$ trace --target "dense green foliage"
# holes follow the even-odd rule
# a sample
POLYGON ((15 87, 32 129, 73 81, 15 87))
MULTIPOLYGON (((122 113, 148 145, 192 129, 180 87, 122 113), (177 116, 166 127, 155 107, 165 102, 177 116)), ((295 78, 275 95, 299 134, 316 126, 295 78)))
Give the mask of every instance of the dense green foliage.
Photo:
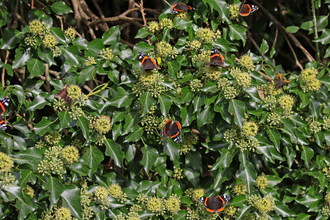
POLYGON ((277 6, 270 4, 265 7, 253 0, 261 8, 245 19, 239 15, 239 1, 210 0, 192 1, 196 12, 172 14, 167 4, 162 13, 152 9, 138 7, 132 11, 145 11, 147 16, 130 18, 127 13, 106 22, 120 21, 129 22, 138 28, 133 39, 124 22, 110 27, 96 19, 88 23, 73 10, 78 2, 49 1, 30 9, 27 2, 5 1, 0 3, 1 49, 0 66, 2 70, 0 98, 10 97, 9 107, 2 115, 8 129, 0 131, 0 218, 5 219, 135 219, 327 219, 330 215, 330 196, 328 187, 330 176, 330 78, 327 58, 330 53, 326 45, 330 42, 327 16, 314 14, 320 13, 321 3, 329 6, 330 2, 312 1, 311 16, 304 17, 304 12, 298 13, 293 5, 286 5, 286 12, 293 16, 283 25, 276 20, 277 16, 266 19, 277 6), (231 199, 221 213, 210 214, 198 200, 201 196, 229 195, 231 199), (169 118, 181 122, 181 142, 177 143, 167 136, 163 137, 160 132, 169 118), (139 50, 157 61, 160 69, 144 71, 138 59, 139 50), (215 45, 224 57, 225 66, 209 66, 211 50, 215 45), (307 44, 316 51, 310 54, 292 33, 306 32, 302 34, 305 40, 315 36, 315 40, 307 44), (293 42, 282 50, 291 55, 280 57, 282 45, 293 42), (274 30, 266 30, 271 21, 276 26, 274 30), (279 73, 287 83, 279 85, 279 73), (69 26, 73 21, 77 21, 76 29, 69 26), (296 65, 284 69, 292 60, 296 65), (255 44, 246 50, 246 42, 255 44), (253 16, 258 18, 256 23, 252 22, 253 16), (147 26, 140 25, 147 20, 147 26), (5 26, 10 20, 12 25, 5 26), (291 44, 300 48, 292 48, 291 44))

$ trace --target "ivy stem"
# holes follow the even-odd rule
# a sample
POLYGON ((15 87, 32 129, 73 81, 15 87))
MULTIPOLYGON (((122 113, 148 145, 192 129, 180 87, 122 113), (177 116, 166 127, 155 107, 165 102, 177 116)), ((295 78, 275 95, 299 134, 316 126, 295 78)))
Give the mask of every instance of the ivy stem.
MULTIPOLYGON (((319 38, 318 37, 317 26, 316 14, 315 9, 315 4, 314 0, 311 0, 312 5, 312 9, 313 17, 314 25, 315 39, 319 38)), ((315 42, 316 46, 316 60, 319 61, 320 61, 320 57, 319 46, 317 42, 315 42)))

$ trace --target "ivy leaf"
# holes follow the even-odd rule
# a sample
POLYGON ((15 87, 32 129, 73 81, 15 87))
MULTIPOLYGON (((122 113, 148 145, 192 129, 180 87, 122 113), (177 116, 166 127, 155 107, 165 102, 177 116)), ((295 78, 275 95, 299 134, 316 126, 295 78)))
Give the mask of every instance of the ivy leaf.
POLYGON ((43 185, 43 189, 48 191, 50 193, 49 200, 51 204, 51 207, 55 207, 54 206, 60 198, 61 193, 64 191, 64 185, 56 178, 52 176, 50 176, 47 182, 43 185))
POLYGON ((120 26, 118 25, 111 27, 107 32, 103 34, 102 39, 104 45, 112 45, 118 42, 120 38, 120 26))
POLYGON ((0 49, 5 50, 7 49, 8 50, 12 49, 19 43, 23 36, 23 34, 19 31, 16 29, 10 28, 8 27, 3 30, 3 35, 1 39, 1 42, 0 49))
POLYGON ((218 157, 216 162, 212 167, 211 171, 214 171, 220 168, 225 168, 229 167, 232 162, 233 156, 231 152, 228 149, 224 148, 222 149, 221 150, 221 157, 218 157))
POLYGON ((241 128, 243 127, 243 123, 245 118, 244 114, 245 112, 245 105, 242 101, 234 99, 231 99, 229 102, 228 112, 234 115, 234 121, 236 125, 237 125, 241 128))
POLYGON ((143 157, 141 162, 144 167, 145 172, 149 175, 149 172, 154 164, 156 160, 159 156, 159 155, 158 151, 154 148, 147 145, 145 145, 145 146, 141 148, 142 154, 143 152, 143 157))
POLYGON ((58 113, 59 118, 61 122, 60 127, 62 129, 69 126, 71 124, 72 120, 69 114, 69 111, 62 111, 58 113))
POLYGON ((172 104, 172 100, 167 96, 162 94, 159 96, 158 97, 158 103, 160 104, 160 108, 162 115, 166 117, 172 104))
POLYGON ((118 87, 117 95, 108 103, 110 106, 114 106, 118 108, 125 107, 129 106, 131 104, 132 98, 129 97, 129 93, 123 88, 122 87, 118 87))
POLYGON ((257 175, 257 173, 254 168, 252 164, 250 162, 249 164, 242 169, 242 168, 239 169, 236 174, 237 177, 242 180, 242 181, 247 187, 248 193, 251 193, 253 189, 253 186, 255 182, 257 175))
POLYGON ((103 160, 104 158, 103 154, 97 147, 90 145, 89 145, 85 153, 82 157, 82 158, 88 165, 90 169, 91 167, 91 173, 94 173, 97 169, 97 168, 103 160))
POLYGON ((34 131, 39 135, 44 136, 46 133, 51 132, 51 124, 55 122, 49 120, 45 117, 43 117, 41 121, 37 124, 34 127, 34 131))
POLYGON ((142 115, 146 115, 149 111, 152 105, 153 106, 156 102, 155 100, 149 92, 145 92, 147 93, 142 94, 139 99, 143 106, 143 111, 142 115))
POLYGON ((292 33, 296 33, 299 29, 299 27, 295 26, 288 26, 287 28, 286 26, 286 31, 292 33))
POLYGON ((230 40, 241 40, 245 45, 246 39, 246 28, 238 25, 236 24, 232 24, 234 25, 229 25, 230 33, 229 31, 229 36, 230 40))
POLYGON ((60 15, 71 13, 73 13, 73 12, 70 7, 69 7, 64 3, 66 2, 61 1, 57 1, 59 2, 56 2, 51 5, 51 9, 55 14, 60 15))
POLYGON ((325 45, 330 43, 330 29, 323 29, 322 31, 322 35, 318 38, 314 40, 311 41, 316 42, 317 42, 321 43, 325 45))
POLYGON ((200 172, 201 173, 203 172, 202 163, 202 155, 198 152, 190 151, 186 156, 185 160, 185 164, 189 167, 195 170, 200 172))
POLYGON ((117 167, 122 167, 122 164, 124 156, 122 152, 121 151, 121 145, 120 145, 113 140, 111 139, 106 139, 106 141, 104 143, 106 147, 105 155, 106 153, 106 155, 111 157, 114 161, 117 167))
POLYGON ((207 123, 211 123, 212 119, 213 119, 215 114, 212 109, 211 106, 207 106, 201 113, 197 114, 197 123, 198 127, 201 127, 207 123))
POLYGON ((310 167, 310 163, 313 156, 314 156, 314 152, 312 148, 308 146, 301 146, 301 157, 304 161, 306 167, 308 168, 310 167))
POLYGON ((77 126, 80 127, 80 128, 85 139, 88 139, 89 137, 89 133, 90 129, 89 128, 89 124, 88 120, 85 117, 81 116, 83 117, 79 117, 77 120, 77 126))
POLYGON ((66 207, 70 209, 72 215, 75 217, 79 219, 82 219, 82 214, 81 197, 80 190, 77 186, 71 185, 67 185, 61 195, 61 196, 63 203, 63 207, 66 207))
POLYGON ((275 211, 277 214, 282 216, 283 217, 294 217, 297 215, 289 209, 283 202, 277 202, 276 204, 275 211))
POLYGON ((164 146, 164 153, 169 156, 171 161, 178 161, 179 157, 180 149, 180 145, 172 140, 169 136, 168 139, 168 140, 164 146))
POLYGON ((140 139, 142 136, 144 132, 144 129, 141 127, 137 125, 137 126, 134 127, 133 132, 128 135, 125 139, 124 142, 135 142, 139 140, 140 140, 140 139))
POLYGON ((37 179, 36 180, 36 176, 33 171, 25 169, 22 169, 20 173, 20 177, 19 182, 21 187, 24 188, 25 188, 26 184, 29 182, 30 182, 32 186, 33 185, 35 184, 37 179))
POLYGON ((186 168, 188 169, 185 169, 184 174, 185 176, 193 186, 194 187, 198 187, 199 183, 199 179, 200 173, 197 171, 190 168, 186 168))

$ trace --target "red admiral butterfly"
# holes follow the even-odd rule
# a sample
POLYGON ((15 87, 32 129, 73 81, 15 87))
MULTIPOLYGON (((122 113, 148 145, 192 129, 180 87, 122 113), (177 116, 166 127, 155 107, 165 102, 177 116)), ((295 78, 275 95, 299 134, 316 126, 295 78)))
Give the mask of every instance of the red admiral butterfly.
POLYGON ((227 204, 231 197, 226 195, 222 195, 224 196, 220 196, 214 197, 215 196, 209 197, 202 197, 197 200, 202 203, 206 208, 207 211, 212 213, 216 212, 220 212, 223 211, 225 205, 227 204))
MULTIPOLYGON (((9 104, 9 97, 5 97, 4 99, 0 99, 0 115, 2 115, 5 111, 9 104)), ((6 125, 5 122, 1 116, 0 123, 0 127, 3 131, 4 130, 6 129, 6 125)))
POLYGON ((257 10, 259 9, 259 7, 255 5, 248 4, 244 3, 246 2, 246 0, 242 0, 244 1, 240 4, 240 10, 239 12, 241 16, 247 16, 251 13, 252 13, 257 10))
POLYGON ((209 65, 214 66, 220 66, 225 67, 224 63, 224 59, 222 55, 219 52, 215 46, 214 46, 211 51, 211 53, 209 65))
POLYGON ((178 121, 174 121, 173 123, 172 119, 168 119, 165 124, 164 128, 162 129, 161 134, 163 136, 170 136, 174 141, 178 143, 181 142, 181 125, 178 121))
POLYGON ((289 83, 291 81, 283 81, 282 77, 279 72, 277 78, 277 83, 275 87, 278 88, 279 88, 284 85, 289 83))
POLYGON ((175 14, 183 11, 187 11, 190 10, 195 11, 196 9, 181 2, 177 3, 172 6, 172 14, 175 14))
POLYGON ((160 69, 157 64, 155 60, 151 58, 150 58, 145 54, 143 52, 139 51, 139 56, 138 58, 141 63, 143 67, 144 72, 145 70, 160 69))

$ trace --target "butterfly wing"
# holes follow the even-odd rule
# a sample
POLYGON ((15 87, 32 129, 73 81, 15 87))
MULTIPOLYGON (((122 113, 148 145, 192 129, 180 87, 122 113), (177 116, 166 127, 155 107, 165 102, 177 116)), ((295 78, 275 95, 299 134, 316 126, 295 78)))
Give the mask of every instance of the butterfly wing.
POLYGON ((241 3, 240 8, 240 12, 239 12, 241 16, 247 16, 251 13, 252 13, 257 10, 259 9, 259 7, 255 5, 249 4, 245 4, 245 1, 241 3))
POLYGON ((0 115, 5 111, 9 104, 9 97, 5 97, 4 99, 0 99, 0 115))
POLYGON ((172 6, 172 14, 174 14, 184 11, 188 11, 190 10, 195 11, 196 9, 181 2, 177 3, 172 6))

